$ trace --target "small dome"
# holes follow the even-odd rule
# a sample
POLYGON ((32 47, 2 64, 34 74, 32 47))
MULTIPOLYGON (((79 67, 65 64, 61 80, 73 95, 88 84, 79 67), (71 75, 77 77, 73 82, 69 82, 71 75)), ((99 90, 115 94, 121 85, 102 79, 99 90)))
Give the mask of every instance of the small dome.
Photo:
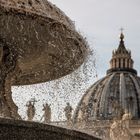
MULTIPOLYGON (((106 76, 92 85, 83 96, 81 100, 76 109, 74 116, 74 121, 76 122, 83 119, 90 120, 98 119, 99 120, 109 120, 114 118, 115 117, 121 117, 126 109, 131 115, 132 113, 133 119, 140 119, 140 77, 137 76, 137 71, 133 69, 131 56, 130 53, 125 56, 126 52, 127 51, 122 52, 121 50, 119 55, 114 53, 112 58, 113 60, 111 68, 107 71, 107 76, 106 76), (122 57, 124 59, 125 57, 124 65, 123 62, 121 67, 121 61, 122 57), (118 61, 118 65, 114 64, 115 63, 117 63, 118 61), (118 57, 113 56, 115 55, 118 57)), ((118 49, 122 49, 121 46, 126 50, 125 46, 120 44, 118 49)), ((121 42, 122 44, 122 39, 121 42)))

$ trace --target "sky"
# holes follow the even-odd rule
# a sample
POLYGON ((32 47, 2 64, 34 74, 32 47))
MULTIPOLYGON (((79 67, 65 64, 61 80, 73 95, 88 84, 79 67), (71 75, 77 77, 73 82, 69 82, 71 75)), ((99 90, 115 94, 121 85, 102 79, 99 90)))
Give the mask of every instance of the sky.
MULTIPOLYGON (((75 23, 77 30, 81 32, 82 35, 86 37, 90 47, 94 50, 95 54, 95 58, 91 58, 96 60, 96 68, 97 66, 98 80, 102 77, 106 75, 106 70, 109 69, 109 61, 111 58, 112 50, 118 48, 119 40, 120 28, 123 27, 124 29, 125 40, 126 48, 129 48, 132 52, 132 57, 135 63, 134 67, 140 74, 140 61, 139 63, 140 57, 140 1, 139 0, 49 0, 54 4, 66 13, 66 15, 70 17, 75 23)), ((33 98, 37 99, 36 108, 36 112, 35 120, 39 120, 42 115, 42 107, 43 103, 47 102, 51 105, 53 114, 52 116, 53 120, 62 120, 64 117, 64 112, 63 112, 66 102, 71 102, 70 103, 74 109, 85 92, 97 79, 95 76, 96 74, 93 64, 92 66, 91 62, 95 61, 92 60, 88 66, 88 70, 86 70, 86 76, 81 76, 81 72, 84 68, 77 70, 74 74, 61 78, 58 80, 47 83, 29 86, 15 87, 12 88, 13 96, 15 102, 19 108, 19 112, 22 118, 26 119, 26 103, 33 98)))
POLYGON ((65 12, 75 23, 78 30, 80 30, 83 35, 86 36, 89 43, 91 47, 93 47, 96 52, 97 62, 97 70, 99 78, 104 76, 106 72, 106 71, 109 67, 109 61, 111 58, 112 50, 118 47, 119 40, 120 28, 124 28, 125 40, 126 47, 130 49, 132 52, 132 56, 135 62, 135 67, 140 73, 140 67, 139 63, 140 55, 139 57, 140 49, 140 1, 138 0, 51 0, 51 2, 55 4, 65 12))

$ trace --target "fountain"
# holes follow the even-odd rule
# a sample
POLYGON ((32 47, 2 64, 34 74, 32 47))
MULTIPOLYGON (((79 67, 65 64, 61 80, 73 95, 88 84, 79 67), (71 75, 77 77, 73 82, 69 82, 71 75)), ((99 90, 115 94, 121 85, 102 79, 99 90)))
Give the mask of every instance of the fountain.
MULTIPOLYGON (((62 135, 60 138, 60 133, 64 135, 64 139, 68 137, 67 135, 71 135, 69 139, 84 139, 80 133, 76 132, 68 133, 72 130, 67 130, 59 128, 56 128, 52 126, 41 125, 31 122, 26 122, 20 121, 21 117, 18 113, 18 107, 14 103, 12 98, 11 87, 13 85, 26 85, 40 83, 49 81, 57 79, 70 73, 79 67, 84 61, 86 57, 88 45, 82 36, 76 31, 73 23, 62 11, 52 4, 46 0, 1 0, 0 3, 0 64, 0 75, 1 73, 0 82, 1 91, 0 102, 0 114, 2 117, 11 118, 9 119, 1 120, 1 131, 5 133, 9 133, 6 138, 10 138, 9 135, 13 136, 14 135, 16 139, 21 138, 23 133, 26 140, 26 135, 31 137, 34 139, 40 139, 39 135, 46 136, 41 130, 44 129, 44 131, 49 129, 48 138, 55 139, 62 139, 62 135), (21 129, 20 126, 24 126, 26 130, 21 129), (24 131, 28 131, 25 136, 24 131), (51 134, 50 135, 50 131, 55 133, 51 134), (80 135, 80 136, 76 138, 76 135, 80 135), (34 128, 33 132, 31 128, 34 128), (72 135, 75 134, 74 138, 72 135), (8 128, 5 126, 10 126, 8 128), (55 132, 59 129, 57 133, 55 132)), ((85 134, 83 137, 86 139, 93 139, 93 137, 85 134)), ((4 136, 2 132, 2 136, 4 136)))

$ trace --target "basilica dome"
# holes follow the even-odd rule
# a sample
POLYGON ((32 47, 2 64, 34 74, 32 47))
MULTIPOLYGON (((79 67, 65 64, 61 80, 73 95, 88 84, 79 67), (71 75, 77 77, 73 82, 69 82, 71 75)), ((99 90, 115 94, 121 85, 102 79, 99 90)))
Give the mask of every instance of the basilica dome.
POLYGON ((127 50, 124 44, 124 37, 123 33, 121 33, 120 38, 120 43, 118 49, 113 51, 112 54, 112 58, 110 62, 110 68, 107 72, 107 75, 92 85, 83 96, 81 100, 78 105, 74 114, 74 121, 76 122, 79 120, 83 119, 83 118, 87 120, 110 120, 114 118, 115 117, 120 117, 125 110, 132 114, 133 119, 140 119, 140 77, 137 76, 137 72, 133 67, 133 63, 134 63, 131 57, 131 51, 127 50))

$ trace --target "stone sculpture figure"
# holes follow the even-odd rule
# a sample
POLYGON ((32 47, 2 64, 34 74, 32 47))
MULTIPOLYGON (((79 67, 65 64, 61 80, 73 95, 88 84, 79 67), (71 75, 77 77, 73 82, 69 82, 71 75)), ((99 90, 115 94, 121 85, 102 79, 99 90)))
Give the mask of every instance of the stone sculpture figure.
POLYGON ((121 121, 116 119, 115 119, 113 123, 111 124, 110 131, 110 139, 113 140, 122 140, 120 139, 121 137, 122 130, 121 125, 121 121))
POLYGON ((44 117, 44 121, 42 122, 47 123, 51 122, 51 109, 50 104, 49 106, 47 102, 46 104, 43 104, 43 109, 44 113, 41 119, 41 121, 44 117))
POLYGON ((124 129, 123 134, 124 132, 124 134, 129 131, 129 127, 130 123, 129 125, 131 118, 132 120, 132 116, 131 113, 128 112, 128 110, 125 110, 125 112, 123 116, 122 117, 122 126, 124 129), (125 132, 125 131, 126 131, 127 132, 125 132))
POLYGON ((34 107, 35 102, 30 101, 26 104, 27 108, 27 113, 28 121, 32 121, 34 117, 35 113, 35 105, 34 107))
POLYGON ((65 114, 67 121, 67 122, 68 127, 71 123, 72 113, 73 108, 71 107, 70 103, 67 103, 67 106, 64 108, 65 114))
POLYGON ((114 120, 114 121, 110 128, 110 139, 113 140, 138 140, 138 138, 133 135, 130 130, 129 126, 129 122, 132 118, 132 115, 129 113, 128 112, 126 109, 125 112, 121 120, 114 120))

